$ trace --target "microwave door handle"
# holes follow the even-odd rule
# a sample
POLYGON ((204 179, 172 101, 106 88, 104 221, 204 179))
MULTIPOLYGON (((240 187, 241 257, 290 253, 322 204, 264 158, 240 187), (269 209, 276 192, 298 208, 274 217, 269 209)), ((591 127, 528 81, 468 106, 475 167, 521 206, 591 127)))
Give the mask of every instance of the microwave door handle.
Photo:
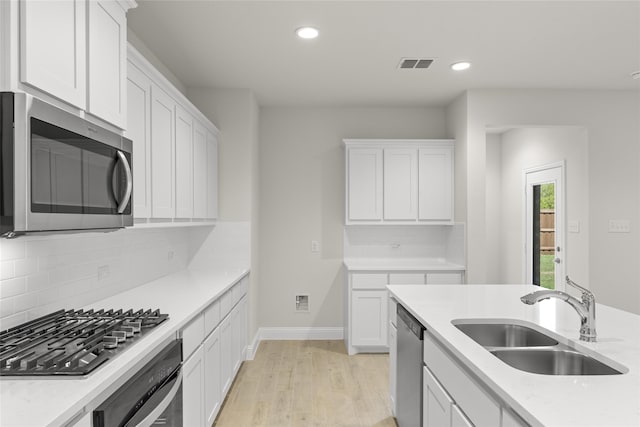
POLYGON ((119 160, 123 163, 125 171, 126 181, 126 187, 125 194, 122 200, 118 201, 118 194, 116 194, 116 185, 117 181, 116 176, 117 171, 115 167, 113 173, 113 189, 115 197, 118 202, 117 213, 123 213, 130 199, 132 191, 132 176, 131 169, 129 163, 127 159, 122 151, 117 151, 117 155, 119 160))
POLYGON ((148 407, 148 403, 144 404, 133 418, 125 424, 125 427, 150 427, 170 405, 176 396, 181 390, 183 375, 181 368, 174 379, 169 382, 174 384, 169 388, 169 383, 156 392, 159 393, 165 393, 165 395, 160 402, 153 407, 148 407))

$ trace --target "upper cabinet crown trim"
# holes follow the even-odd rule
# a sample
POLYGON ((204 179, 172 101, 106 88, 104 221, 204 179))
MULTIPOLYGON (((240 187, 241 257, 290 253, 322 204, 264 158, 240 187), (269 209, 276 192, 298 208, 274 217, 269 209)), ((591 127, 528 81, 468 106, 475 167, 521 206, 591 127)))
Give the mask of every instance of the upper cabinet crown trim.
POLYGON ((155 67, 132 45, 128 42, 127 51, 127 56, 129 61, 152 80, 158 83, 175 101, 188 109, 191 114, 217 136, 219 135, 219 129, 181 92, 161 73, 155 67))
POLYGON ((455 139, 343 139, 343 143, 346 148, 352 147, 365 148, 417 148, 426 144, 431 147, 440 145, 445 146, 450 146, 455 143, 455 139))

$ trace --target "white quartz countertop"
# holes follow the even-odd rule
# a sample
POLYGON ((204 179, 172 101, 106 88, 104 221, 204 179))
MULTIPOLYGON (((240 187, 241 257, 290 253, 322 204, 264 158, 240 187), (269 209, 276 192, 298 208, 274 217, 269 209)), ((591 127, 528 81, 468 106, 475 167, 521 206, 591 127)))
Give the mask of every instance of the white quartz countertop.
POLYGON ((82 308, 159 309, 163 313, 169 314, 169 319, 153 329, 133 345, 86 377, 78 379, 66 378, 0 377, 0 427, 26 427, 59 426, 83 414, 85 406, 97 401, 101 401, 120 386, 157 353, 192 318, 249 272, 245 269, 238 268, 225 271, 193 271, 185 270, 156 280, 82 308))
POLYGON ((640 316, 598 304, 597 309, 597 343, 579 341, 580 316, 566 303, 556 299, 545 300, 532 306, 526 305, 519 300, 520 296, 541 288, 529 285, 443 285, 424 286, 403 285, 388 287, 392 295, 416 317, 438 341, 506 403, 531 425, 558 426, 640 426, 640 316), (567 376, 540 375, 521 371, 505 364, 451 324, 454 319, 488 319, 516 319, 548 330, 559 341, 591 355, 600 354, 599 358, 629 370, 621 375, 567 376))
POLYGON ((458 264, 449 262, 443 259, 435 258, 345 258, 343 262, 348 271, 465 271, 465 266, 458 264))

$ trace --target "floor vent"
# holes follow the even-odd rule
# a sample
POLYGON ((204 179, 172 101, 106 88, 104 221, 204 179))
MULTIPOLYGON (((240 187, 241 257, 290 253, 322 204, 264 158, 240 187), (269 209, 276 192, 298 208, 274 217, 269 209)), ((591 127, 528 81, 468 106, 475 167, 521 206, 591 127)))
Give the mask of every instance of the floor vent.
POLYGON ((296 295, 295 300, 295 311, 298 312, 309 312, 309 295, 296 295))
POLYGON ((403 69, 428 69, 433 62, 433 59, 419 58, 403 58, 399 64, 398 68, 403 69))

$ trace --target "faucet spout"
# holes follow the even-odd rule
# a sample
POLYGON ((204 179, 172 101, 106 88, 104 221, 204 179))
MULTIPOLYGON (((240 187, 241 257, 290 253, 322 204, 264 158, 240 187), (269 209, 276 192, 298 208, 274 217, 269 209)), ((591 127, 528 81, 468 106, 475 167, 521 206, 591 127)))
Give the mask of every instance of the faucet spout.
POLYGON ((580 290, 582 294, 580 300, 564 292, 555 290, 542 290, 533 292, 523 296, 520 298, 523 303, 531 305, 543 300, 551 298, 559 299, 566 302, 574 308, 581 318, 580 340, 591 342, 596 342, 595 315, 595 297, 593 293, 572 281, 567 275, 566 278, 566 283, 580 290))

